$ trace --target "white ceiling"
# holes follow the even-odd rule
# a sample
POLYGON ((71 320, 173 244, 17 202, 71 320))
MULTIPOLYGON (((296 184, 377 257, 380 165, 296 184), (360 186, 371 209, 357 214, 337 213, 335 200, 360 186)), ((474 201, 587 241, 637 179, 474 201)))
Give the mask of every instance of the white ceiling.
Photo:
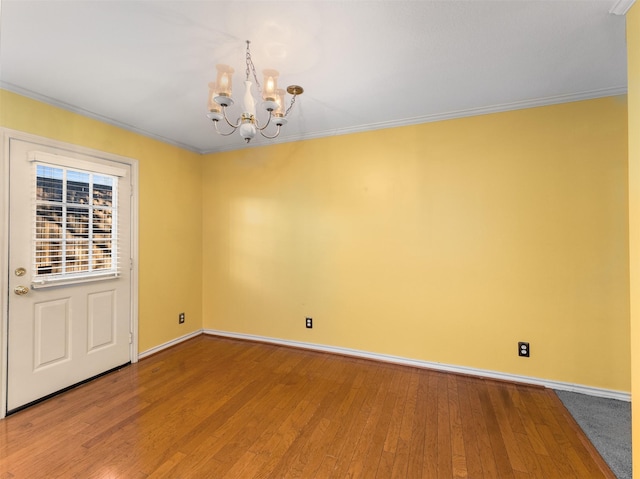
POLYGON ((97 118, 202 153, 247 147, 239 136, 219 137, 205 115, 209 81, 215 80, 215 63, 228 63, 236 69, 234 83, 236 96, 244 79, 245 40, 249 40, 257 69, 274 68, 280 71, 280 85, 299 84, 305 89, 289 115, 290 120, 278 140, 253 139, 251 145, 310 138, 625 93, 626 89, 625 16, 609 14, 616 0, 320 1, 52 1, 0 0, 0 87, 97 118))

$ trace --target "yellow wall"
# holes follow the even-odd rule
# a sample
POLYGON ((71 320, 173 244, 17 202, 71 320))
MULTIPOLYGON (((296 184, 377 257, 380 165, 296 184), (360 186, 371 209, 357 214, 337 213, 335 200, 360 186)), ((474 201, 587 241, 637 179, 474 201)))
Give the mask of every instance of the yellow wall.
POLYGON ((202 327, 201 291, 199 285, 202 272, 201 261, 202 236, 201 219, 202 196, 200 183, 201 159, 199 155, 57 108, 0 89, 0 126, 95 149, 139 160, 139 352, 174 339, 202 327), (177 316, 183 311, 188 315, 185 325, 178 325, 177 316))
POLYGON ((633 473, 634 477, 640 477, 640 403, 637 399, 640 394, 640 6, 636 3, 627 15, 628 82, 629 168, 629 218, 630 240, 630 294, 631 316, 632 384, 632 416, 633 473))
POLYGON ((630 391, 628 230, 627 225, 626 98, 610 98, 216 154, 203 157, 6 91, 0 91, 0 125, 140 160, 140 352, 203 327, 336 346, 625 391, 630 391), (523 360, 515 355, 518 340, 530 341, 533 357, 523 360), (187 312, 187 324, 179 327, 176 316, 181 311, 187 312), (313 330, 304 329, 304 316, 314 317, 313 330))
POLYGON ((315 343, 625 391, 630 391, 628 226, 627 221, 627 98, 616 97, 349 135, 206 155, 203 173, 203 307, 205 328, 315 343), (532 358, 517 358, 517 341, 530 341, 532 358), (304 316, 314 317, 314 329, 304 329, 304 316))

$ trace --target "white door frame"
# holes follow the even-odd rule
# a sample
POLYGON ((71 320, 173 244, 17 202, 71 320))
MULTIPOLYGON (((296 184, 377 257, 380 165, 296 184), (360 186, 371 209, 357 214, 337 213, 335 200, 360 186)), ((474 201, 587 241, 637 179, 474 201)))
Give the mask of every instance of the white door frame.
POLYGON ((9 245, 9 139, 16 139, 53 147, 129 165, 131 169, 131 240, 132 267, 131 272, 131 320, 130 329, 132 336, 130 347, 130 359, 132 363, 138 362, 138 221, 139 197, 138 193, 139 173, 137 160, 63 142, 46 138, 15 130, 0 127, 0 282, 0 419, 5 418, 7 407, 8 340, 8 321, 9 289, 8 285, 9 271, 8 251, 9 245))

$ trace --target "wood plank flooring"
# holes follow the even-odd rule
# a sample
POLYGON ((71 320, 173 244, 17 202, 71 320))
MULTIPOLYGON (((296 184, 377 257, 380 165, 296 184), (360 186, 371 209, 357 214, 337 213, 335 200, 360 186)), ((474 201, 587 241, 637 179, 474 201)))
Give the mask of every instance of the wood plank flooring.
POLYGON ((139 362, 0 420, 0 478, 158 479, 259 478, 365 478, 580 479, 615 478, 552 390, 289 348, 202 335, 139 362))

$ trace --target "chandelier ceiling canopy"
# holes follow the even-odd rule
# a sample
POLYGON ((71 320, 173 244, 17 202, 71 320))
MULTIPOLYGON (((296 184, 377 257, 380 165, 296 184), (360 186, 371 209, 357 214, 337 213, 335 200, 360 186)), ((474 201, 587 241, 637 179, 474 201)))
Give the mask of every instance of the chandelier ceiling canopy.
POLYGON ((238 131, 247 144, 259 132, 263 137, 271 139, 275 138, 279 135, 281 127, 287 123, 287 117, 296 100, 297 96, 303 93, 303 87, 296 85, 289 85, 286 90, 278 88, 278 83, 279 72, 272 69, 263 69, 264 81, 262 87, 258 79, 256 70, 252 60, 250 49, 250 41, 246 40, 246 66, 244 86, 244 91, 241 101, 241 113, 233 123, 228 117, 227 109, 235 104, 232 98, 232 81, 234 70, 230 65, 216 64, 217 74, 216 81, 209 83, 208 116, 213 122, 217 133, 223 136, 228 136, 238 131), (250 78, 252 76, 261 101, 261 106, 267 113, 266 120, 259 121, 256 112, 256 100, 254 99, 253 84, 250 78), (231 130, 223 131, 219 129, 218 122, 224 121, 231 130), (292 96, 288 108, 286 104, 286 93, 292 96))

